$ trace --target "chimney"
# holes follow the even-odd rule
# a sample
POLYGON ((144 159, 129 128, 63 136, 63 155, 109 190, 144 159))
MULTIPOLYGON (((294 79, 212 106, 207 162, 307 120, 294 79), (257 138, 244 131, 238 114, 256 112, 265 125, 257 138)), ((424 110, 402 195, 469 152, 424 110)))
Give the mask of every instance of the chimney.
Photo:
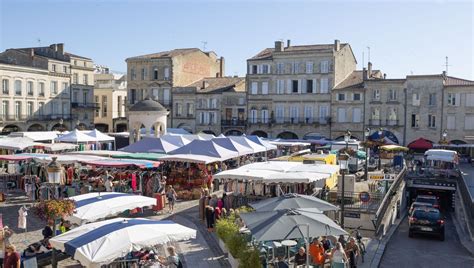
POLYGON ((58 53, 63 54, 64 54, 64 43, 60 43, 58 44, 57 45, 57 49, 58 53))
POLYGON ((208 85, 208 84, 204 79, 202 85, 201 89, 205 89, 208 85))
POLYGON ((275 51, 278 52, 282 52, 283 50, 283 45, 284 47, 283 42, 284 41, 275 41, 275 51))
POLYGON ((224 77, 224 70, 225 62, 224 57, 221 56, 220 58, 219 73, 219 77, 224 77))
POLYGON ((443 77, 446 77, 447 76, 447 72, 445 71, 442 72, 443 77))
POLYGON ((364 66, 363 71, 363 78, 364 82, 366 80, 368 80, 367 70, 364 66))
POLYGON ((334 49, 336 52, 340 50, 340 41, 336 39, 334 42, 334 49))
POLYGON ((372 63, 370 62, 368 62, 368 67, 367 74, 368 72, 367 78, 373 77, 372 76, 372 63))
POLYGON ((383 78, 386 79, 387 75, 388 74, 384 73, 383 78))
POLYGON ((287 48, 291 47, 290 46, 291 41, 289 38, 287 41, 287 48))

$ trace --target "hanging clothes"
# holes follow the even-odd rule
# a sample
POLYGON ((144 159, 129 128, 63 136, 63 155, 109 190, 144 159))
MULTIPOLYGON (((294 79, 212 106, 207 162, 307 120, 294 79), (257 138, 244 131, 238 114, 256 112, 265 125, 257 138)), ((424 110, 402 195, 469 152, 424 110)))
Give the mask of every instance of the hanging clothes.
POLYGON ((136 192, 137 184, 137 180, 136 175, 137 174, 133 173, 131 175, 131 186, 134 192, 135 190, 136 192))
POLYGON ((27 223, 26 222, 27 211, 26 207, 22 206, 18 211, 19 216, 18 217, 18 228, 20 229, 24 229, 26 230, 27 223))

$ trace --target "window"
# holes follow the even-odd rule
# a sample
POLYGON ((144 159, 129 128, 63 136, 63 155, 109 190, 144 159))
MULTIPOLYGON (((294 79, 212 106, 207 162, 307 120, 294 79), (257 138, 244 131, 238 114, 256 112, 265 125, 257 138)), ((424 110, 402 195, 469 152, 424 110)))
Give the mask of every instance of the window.
POLYGON ((2 93, 5 94, 9 94, 9 80, 7 79, 3 79, 2 82, 2 93))
POLYGON ((164 70, 164 80, 169 80, 170 76, 170 71, 169 67, 165 67, 164 70))
POLYGON ((189 117, 194 115, 194 104, 192 103, 188 103, 186 104, 187 108, 187 116, 189 117))
POLYGON ((15 104, 15 118, 18 119, 20 118, 22 111, 21 103, 20 101, 16 101, 15 104))
POLYGON ((352 113, 352 122, 357 123, 361 123, 362 120, 361 119, 362 112, 361 108, 353 108, 352 113))
POLYGON ((75 73, 73 75, 73 82, 74 84, 78 84, 78 75, 79 74, 75 73))
POLYGON ((39 96, 43 96, 44 98, 45 94, 45 86, 44 82, 39 82, 38 86, 39 86, 38 90, 38 94, 39 96))
POLYGON ((304 117, 305 123, 312 123, 313 121, 313 106, 307 105, 304 108, 304 117))
POLYGON ((213 109, 217 109, 217 100, 216 98, 212 98, 210 104, 210 108, 213 109))
POLYGON ((56 65, 54 64, 52 64, 52 72, 56 72, 56 65))
POLYGON ((243 97, 239 97, 238 100, 238 105, 244 105, 245 103, 245 98, 243 97))
POLYGON ((328 73, 329 71, 329 62, 327 61, 321 61, 320 65, 321 73, 328 73))
POLYGON ((156 67, 154 67, 153 72, 153 78, 154 80, 158 80, 158 68, 156 67))
POLYGON ((69 104, 68 102, 63 102, 62 105, 63 111, 63 115, 69 115, 70 111, 69 104))
MULTIPOLYGON (((94 99, 95 103, 99 105, 99 109, 95 109, 95 117, 99 117, 100 115, 100 109, 101 111, 99 101, 99 96, 94 96, 94 99)), ((78 99, 77 98, 77 93, 75 90, 73 97, 74 98, 78 99)), ((73 102, 75 102, 74 100, 73 102)))
POLYGON ((67 66, 63 66, 63 72, 66 73, 68 72, 67 66))
POLYGON ((275 110, 276 118, 275 118, 277 123, 283 123, 284 121, 284 107, 282 106, 276 106, 275 110))
POLYGON ((250 115, 250 123, 257 123, 257 111, 254 107, 252 110, 251 108, 250 115))
POLYGON ((324 94, 327 93, 328 93, 329 85, 328 78, 321 78, 320 83, 320 93, 324 94))
POLYGON ((87 62, 85 60, 83 63, 84 68, 85 67, 87 67, 87 62))
POLYGON ((103 95, 105 96, 102 96, 102 117, 107 117, 108 108, 107 101, 107 96, 103 95))
POLYGON ((170 103, 170 89, 167 88, 163 90, 163 101, 164 105, 169 105, 170 103))
POLYGON ((152 98, 157 101, 159 100, 159 89, 157 88, 153 88, 152 91, 152 98))
POLYGON ((345 93, 338 93, 338 101, 345 101, 345 93))
POLYGON ((254 95, 258 94, 258 83, 256 82, 252 82, 251 85, 251 94, 254 95))
POLYGON ((375 101, 379 101, 380 99, 380 90, 378 89, 374 89, 372 92, 372 100, 375 101))
POLYGON ((258 72, 258 66, 256 65, 251 65, 251 74, 257 74, 258 72))
POLYGON ((27 95, 32 96, 33 96, 34 92, 33 83, 32 81, 28 81, 27 84, 27 95))
POLYGON ((312 74, 313 72, 313 62, 306 62, 306 73, 308 74, 312 74))
POLYGON ((397 99, 397 91, 394 89, 389 89, 389 93, 388 100, 391 101, 396 101, 397 99))
POLYGON ((436 106, 436 93, 430 93, 429 96, 429 106, 436 106))
POLYGON ((268 123, 269 121, 269 114, 268 109, 264 108, 263 108, 261 112, 262 123, 268 123))
POLYGON ((268 82, 262 82, 262 94, 267 95, 268 93, 268 82))
POLYGON ((430 115, 432 114, 428 115, 428 127, 431 128, 436 128, 436 116, 434 115, 430 115))
POLYGON ((337 118, 339 123, 345 123, 346 121, 346 109, 344 108, 338 108, 337 111, 337 118))
POLYGON ((146 70, 147 69, 143 68, 141 70, 141 80, 145 80, 146 78, 146 70))
POLYGON ((327 123, 327 121, 329 110, 329 106, 320 106, 319 109, 319 115, 320 123, 327 123))
POLYGON ((295 74, 299 73, 299 63, 297 62, 293 62, 292 67, 292 73, 295 74))
POLYGON ((292 106, 290 109, 290 115, 291 123, 298 123, 298 120, 299 110, 297 106, 292 106))
POLYGON ((30 117, 33 115, 33 102, 27 102, 27 116, 30 117))
POLYGON ((465 118, 465 122, 464 129, 467 130, 474 130, 474 115, 466 115, 465 118))
POLYGON ((313 81, 312 79, 308 79, 307 81, 306 79, 306 93, 313 93, 313 81))
POLYGON ((85 74, 83 76, 83 83, 84 85, 88 85, 88 76, 89 75, 85 74))
POLYGON ((77 66, 77 60, 74 60, 74 65, 77 66))
POLYGON ((376 107, 374 108, 372 108, 371 119, 374 120, 380 120, 380 108, 376 107))
POLYGON ((414 94, 413 92, 412 98, 412 102, 413 106, 419 106, 420 104, 420 93, 416 92, 414 94))
POLYGON ((473 93, 470 93, 466 94, 466 106, 469 107, 473 107, 474 105, 474 95, 473 93))
POLYGON ((299 83, 298 85, 298 80, 292 80, 292 93, 296 93, 300 92, 298 90, 299 83))
POLYGON ((285 80, 277 80, 276 83, 277 81, 276 88, 276 94, 284 94, 285 90, 284 89, 285 80))
MULTIPOLYGON (((396 121, 397 119, 397 108, 394 107, 390 107, 388 110, 388 120, 393 121, 396 121)), ((393 123, 395 122, 391 122, 393 123)))
POLYGON ((44 102, 39 102, 38 105, 38 113, 39 115, 43 115, 44 113, 44 102))
POLYGON ((9 114, 9 101, 2 101, 2 115, 4 116, 8 116, 9 114))
POLYGON ((63 82, 62 85, 62 94, 65 95, 69 95, 69 91, 68 84, 67 82, 63 82))
POLYGON ((51 94, 57 94, 58 92, 57 86, 57 82, 55 81, 51 81, 51 86, 50 84, 51 88, 51 94))
POLYGON ((16 80, 15 83, 15 95, 21 95, 22 93, 22 82, 20 80, 16 80))
POLYGON ((459 106, 460 102, 460 94, 458 93, 448 93, 448 105, 451 106, 459 106))
POLYGON ((136 73, 134 68, 131 68, 130 74, 131 78, 131 80, 136 80, 136 73))
POLYGON ((420 117, 418 114, 412 114, 411 117, 411 127, 413 128, 417 128, 419 127, 419 123, 420 117))
POLYGON ((456 119, 455 115, 447 115, 447 128, 448 130, 452 130, 456 129, 455 124, 456 119))
POLYGON ((361 99, 361 94, 359 93, 353 93, 353 101, 360 101, 361 99))
POLYGON ((270 65, 266 64, 265 63, 262 67, 262 71, 263 69, 262 73, 265 74, 270 74, 270 65))
POLYGON ((85 90, 83 92, 83 104, 87 104, 88 100, 88 92, 89 91, 85 90))
POLYGON ((284 63, 279 62, 279 64, 278 62, 276 66, 277 70, 277 74, 283 74, 284 72, 284 63))
POLYGON ((130 92, 130 100, 129 98, 130 104, 135 104, 135 103, 137 99, 137 93, 136 89, 131 89, 130 92))
MULTIPOLYGON (((79 100, 78 93, 79 95, 79 90, 75 89, 76 90, 73 90, 72 102, 75 103, 77 103, 79 100)), ((96 104, 97 103, 99 103, 99 100, 97 96, 96 104)))

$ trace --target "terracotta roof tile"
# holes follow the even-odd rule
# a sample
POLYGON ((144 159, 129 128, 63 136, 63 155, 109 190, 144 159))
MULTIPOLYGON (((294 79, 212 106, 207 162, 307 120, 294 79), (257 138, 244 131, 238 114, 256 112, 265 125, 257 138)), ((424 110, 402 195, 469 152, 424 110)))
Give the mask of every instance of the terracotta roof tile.
POLYGON ((245 77, 221 77, 219 78, 204 78, 193 83, 187 86, 190 87, 196 87, 197 89, 196 93, 217 93, 225 91, 230 89, 234 89, 236 91, 245 91, 245 86, 240 89, 235 86, 237 86, 245 81, 245 77))
MULTIPOLYGON (((285 47, 283 52, 279 52, 277 53, 292 52, 306 51, 323 52, 329 52, 333 51, 334 47, 334 44, 319 44, 315 45, 307 45, 295 46, 285 47)), ((258 53, 258 54, 254 56, 249 60, 271 59, 275 50, 274 48, 266 48, 258 53)), ((341 48, 349 44, 345 43, 341 44, 341 48)))
POLYGON ((197 51, 201 51, 200 49, 196 48, 184 48, 182 49, 175 49, 168 51, 166 51, 155 53, 143 55, 128 58, 125 60, 134 59, 150 59, 165 58, 172 57, 189 53, 197 51))
POLYGON ((445 81, 445 86, 474 86, 474 81, 464 79, 448 76, 446 76, 445 81))

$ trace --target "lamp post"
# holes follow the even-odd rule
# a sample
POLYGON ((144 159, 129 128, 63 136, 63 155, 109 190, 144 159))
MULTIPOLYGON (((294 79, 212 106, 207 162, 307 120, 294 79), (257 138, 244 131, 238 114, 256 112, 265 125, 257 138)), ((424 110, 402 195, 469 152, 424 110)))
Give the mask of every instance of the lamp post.
MULTIPOLYGON (((48 178, 48 182, 54 185, 59 184, 60 182, 62 169, 60 164, 56 161, 57 157, 53 157, 51 163, 47 166, 48 178)), ((52 260, 51 258, 52 263, 52 267, 55 268, 57 267, 56 257, 56 253, 54 249, 52 251, 52 260)), ((56 234, 56 219, 54 219, 53 228, 53 236, 57 235, 56 234)), ((54 186, 54 197, 57 198, 56 192, 56 188, 54 186)))
POLYGON ((345 203, 345 171, 348 165, 349 159, 349 155, 345 153, 341 154, 339 154, 339 162, 341 173, 341 177, 342 181, 341 186, 341 220, 340 218, 341 227, 344 228, 344 223, 345 203))
POLYGON ((442 143, 446 145, 445 149, 447 149, 447 144, 449 144, 447 140, 447 136, 448 134, 447 129, 445 129, 442 134, 442 143))
POLYGON ((365 163, 364 176, 365 180, 368 180, 368 158, 369 160, 368 154, 369 152, 367 144, 369 135, 370 135, 370 128, 366 128, 365 133, 364 131, 365 136, 364 134, 366 144, 365 149, 365 163))
POLYGON ((59 129, 61 135, 64 130, 63 122, 64 124, 64 122, 62 118, 59 120, 59 126, 60 124, 59 129))
MULTIPOLYGON (((381 158, 380 145, 378 145, 378 170, 381 170, 381 158)), ((383 136, 382 138, 383 133, 383 129, 381 128, 379 128, 378 133, 380 141, 381 142, 383 142, 383 136)))

